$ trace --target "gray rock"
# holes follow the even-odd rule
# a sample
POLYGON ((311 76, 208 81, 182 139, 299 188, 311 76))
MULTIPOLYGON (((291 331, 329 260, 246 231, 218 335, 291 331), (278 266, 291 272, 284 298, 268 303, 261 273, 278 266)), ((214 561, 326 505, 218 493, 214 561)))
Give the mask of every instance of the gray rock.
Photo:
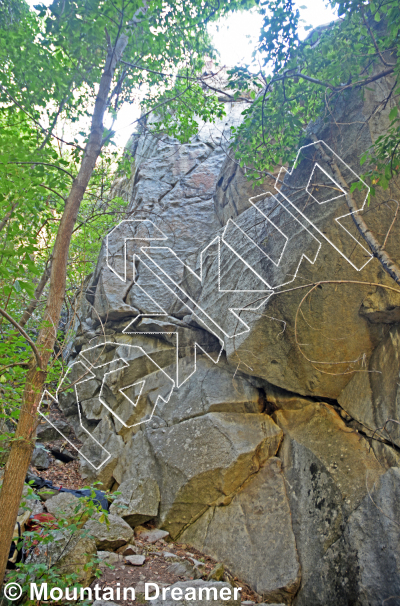
POLYGON ((218 364, 215 364, 205 356, 198 356, 197 361, 197 367, 196 372, 179 390, 175 390, 167 403, 161 402, 158 408, 158 414, 170 425, 212 412, 257 413, 262 412, 262 401, 259 390, 252 386, 241 373, 234 374, 234 369, 227 364, 225 356, 222 356, 218 364))
POLYGON ((180 561, 181 559, 181 557, 173 553, 165 551, 164 553, 163 551, 163 556, 166 561, 175 562, 180 561))
POLYGON ((71 426, 65 421, 61 419, 50 419, 52 424, 49 423, 42 419, 39 424, 37 428, 37 439, 41 442, 50 442, 54 440, 59 439, 62 437, 59 432, 66 436, 70 436, 73 432, 71 426))
POLYGON ((94 573, 96 568, 94 561, 97 551, 95 542, 82 531, 76 531, 72 535, 67 531, 52 531, 50 543, 40 543, 27 557, 26 564, 30 563, 52 565, 63 574, 77 574, 77 582, 85 586, 89 586, 94 577, 94 573))
POLYGON ((116 553, 108 551, 97 551, 97 557, 103 562, 112 565, 117 563, 120 561, 122 561, 122 557, 120 556, 116 553))
POLYGON ((98 550, 114 550, 129 542, 133 536, 133 530, 123 519, 116 515, 112 514, 108 514, 108 523, 98 521, 103 514, 95 513, 85 524, 84 528, 94 540, 98 550))
POLYGON ((51 463, 51 459, 47 451, 42 447, 36 446, 33 452, 31 460, 31 464, 39 470, 39 471, 48 469, 51 463))
POLYGON ((93 602, 93 606, 118 606, 118 604, 114 602, 107 600, 96 600, 93 602))
POLYGON ((368 372, 356 373, 338 398, 339 403, 349 415, 374 433, 375 437, 393 441, 394 445, 400 446, 400 388, 398 380, 400 369, 400 327, 395 325, 388 332, 375 349, 369 361, 368 372))
POLYGON ((196 577, 194 577, 195 567, 186 560, 180 560, 182 561, 172 563, 167 569, 167 572, 176 576, 188 579, 192 579, 196 577))
POLYGON ((169 532, 166 531, 161 529, 155 528, 156 529, 149 530, 145 529, 142 531, 140 531, 139 535, 138 535, 140 539, 150 543, 154 543, 169 536, 169 532))
POLYGON ((84 501, 70 493, 64 492, 60 492, 46 500, 46 508, 48 512, 52 514, 57 518, 66 518, 87 519, 87 515, 85 511, 86 507, 84 501))
POLYGON ((129 543, 129 544, 123 546, 119 548, 118 548, 117 552, 122 555, 124 556, 133 555, 141 555, 142 553, 142 549, 133 544, 129 543))
POLYGON ((142 555, 129 555, 125 556, 125 562, 133 566, 142 566, 145 562, 146 558, 142 555))
POLYGON ((154 479, 150 478, 138 479, 126 480, 119 486, 118 491, 122 493, 113 503, 110 508, 110 513, 120 515, 132 528, 149 520, 157 515, 160 498, 160 493, 158 485, 154 479))
MULTIPOLYGON (((214 198, 215 210, 221 225, 226 225, 229 219, 235 218, 250 207, 249 198, 265 193, 269 191, 275 194, 275 179, 270 179, 261 186, 255 185, 250 181, 244 171, 233 157, 227 155, 221 168, 220 178, 217 183, 216 192, 214 198)), ((277 170, 274 177, 279 175, 277 170)))
POLYGON ((160 596, 151 602, 156 606, 174 606, 177 599, 183 600, 180 603, 185 606, 221 606, 225 605, 232 606, 240 606, 240 592, 236 591, 232 586, 227 583, 215 582, 208 582, 200 580, 194 580, 183 582, 173 584, 166 595, 165 601, 160 596), (171 594, 174 588, 181 590, 175 594, 175 599, 171 599, 171 594))
POLYGON ((159 518, 163 528, 169 531, 173 540, 189 524, 211 506, 230 498, 250 475, 256 472, 265 461, 276 453, 283 434, 268 415, 230 413, 210 413, 199 418, 191 419, 165 429, 147 431, 147 435, 159 467, 161 498, 159 518))
POLYGON ((374 485, 371 481, 370 488, 371 492, 363 500, 360 505, 349 518, 342 536, 328 550, 296 597, 296 606, 307 606, 311 603, 316 606, 334 606, 338 604, 359 603, 367 603, 371 606, 378 606, 400 594, 400 574, 393 554, 397 554, 400 547, 400 533, 398 524, 400 496, 400 469, 392 468, 374 485))
POLYGON ((87 438, 81 450, 81 454, 85 455, 94 465, 100 465, 103 460, 108 457, 108 453, 111 455, 105 464, 101 466, 97 473, 94 467, 85 459, 80 456, 82 477, 89 483, 96 481, 100 482, 98 488, 105 490, 110 489, 114 482, 113 472, 118 462, 119 456, 123 448, 124 443, 122 437, 115 434, 115 428, 112 420, 109 416, 104 418, 92 432, 93 436, 107 451, 100 451, 97 443, 91 437, 87 438))
POLYGON ((224 563, 231 572, 248 584, 265 599, 290 601, 294 596, 300 584, 300 568, 292 526, 291 517, 280 460, 273 457, 251 478, 245 483, 240 492, 225 506, 211 508, 182 534, 181 540, 193 545, 203 552, 224 563))
POLYGON ((143 431, 140 430, 129 440, 123 448, 113 472, 113 478, 121 485, 129 480, 143 479, 150 478, 156 481, 157 473, 157 469, 155 460, 149 443, 143 431))

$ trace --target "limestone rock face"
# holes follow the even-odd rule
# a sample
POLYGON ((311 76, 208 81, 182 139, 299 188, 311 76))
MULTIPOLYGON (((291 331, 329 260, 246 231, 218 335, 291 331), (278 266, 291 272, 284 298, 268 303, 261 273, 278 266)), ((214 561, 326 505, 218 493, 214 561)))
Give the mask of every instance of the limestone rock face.
POLYGON ((392 467, 375 485, 371 482, 369 486, 371 492, 363 500, 360 505, 350 517, 342 535, 328 550, 300 592, 295 602, 296 606, 305 606, 311 603, 331 606, 349 603, 365 603, 376 606, 391 600, 393 595, 399 595, 400 587, 400 576, 395 554, 397 554, 400 546, 400 537, 397 523, 399 503, 400 470, 392 467))
MULTIPOLYGON (((99 480, 105 489, 122 491, 109 516, 119 513, 118 533, 97 536, 97 549, 108 549, 130 542, 133 527, 152 518, 160 531, 217 559, 226 572, 251 586, 261 602, 305 606, 377 606, 400 593, 397 559, 400 532, 397 524, 400 456, 399 342, 400 293, 356 232, 343 195, 310 135, 315 133, 326 153, 333 154, 349 186, 359 179, 361 155, 388 126, 393 82, 389 78, 361 95, 353 94, 337 102, 328 121, 318 120, 310 126, 296 168, 283 169, 278 180, 253 190, 229 150, 229 126, 238 123, 245 105, 226 103, 227 117, 183 145, 168 137, 153 138, 150 130, 137 134, 130 148, 135 161, 131 177, 117 180, 113 192, 128 200, 128 216, 105 237, 95 272, 89 277, 77 299, 76 337, 67 345, 70 381, 77 393, 63 393, 59 401, 66 418, 84 444, 81 453, 82 472, 89 482, 99 480), (374 111, 386 99, 386 110, 374 111)), ((364 191, 353 192, 361 214, 393 259, 400 262, 400 222, 395 217, 398 182, 389 192, 379 192, 366 207, 364 191)))
POLYGON ((276 454, 282 437, 282 432, 269 416, 263 415, 231 413, 210 413, 200 418, 191 419, 165 429, 148 430, 147 435, 158 465, 161 492, 160 519, 163 528, 169 531, 174 539, 184 528, 198 517, 209 507, 230 499, 248 477, 258 471, 268 458, 276 454))
POLYGON ((223 560, 228 568, 246 582, 265 599, 279 601, 290 602, 295 594, 300 582, 300 566, 297 554, 295 538, 292 528, 290 510, 280 460, 274 457, 269 459, 264 467, 244 484, 240 492, 225 506, 220 506, 210 509, 182 535, 182 541, 192 544, 219 560, 223 560))

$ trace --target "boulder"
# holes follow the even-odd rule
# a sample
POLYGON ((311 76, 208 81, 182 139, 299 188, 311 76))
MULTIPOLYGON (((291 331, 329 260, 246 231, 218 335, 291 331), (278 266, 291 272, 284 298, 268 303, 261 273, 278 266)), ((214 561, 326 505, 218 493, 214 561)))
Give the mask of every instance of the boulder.
POLYGON ((113 478, 121 485, 122 483, 135 478, 141 479, 148 478, 156 479, 157 475, 156 463, 149 443, 143 431, 139 430, 124 446, 113 472, 113 478))
POLYGON ((62 419, 50 419, 52 424, 49 423, 42 418, 37 428, 36 436, 39 441, 44 443, 53 441, 61 438, 59 431, 66 436, 70 436, 73 432, 72 428, 67 422, 62 419))
POLYGON ((212 507, 183 533, 181 540, 193 545, 198 549, 223 563, 232 573, 245 582, 264 599, 291 602, 299 586, 301 575, 290 511, 280 460, 272 456, 241 488, 226 506, 212 507))
MULTIPOLYGON (((262 194, 268 191, 275 193, 275 179, 269 179, 267 183, 254 187, 254 183, 247 176, 236 159, 229 155, 227 155, 221 168, 220 177, 217 182, 216 191, 214 198, 215 211, 221 225, 226 225, 229 219, 235 218, 250 206, 249 198, 262 194)), ((278 176, 278 170, 275 174, 275 178, 278 176)))
POLYGON ((170 427, 153 430, 147 429, 146 433, 158 465, 161 496, 159 518, 162 528, 168 530, 174 539, 192 522, 211 506, 216 505, 230 499, 248 477, 255 473, 268 458, 276 453, 283 434, 269 416, 258 414, 220 413, 210 413, 199 418, 191 419, 170 427))
POLYGON ((67 492, 58 492, 56 495, 46 500, 46 510, 58 519, 63 518, 67 519, 74 518, 81 521, 87 519, 85 502, 72 494, 67 492))
POLYGON ((34 450, 31 459, 31 464, 39 470, 39 471, 48 469, 51 463, 51 459, 48 453, 44 448, 37 445, 34 450))
POLYGON ((127 543, 132 539, 134 533, 131 527, 119 516, 112 514, 108 514, 108 523, 102 522, 99 521, 103 514, 95 513, 86 523, 84 527, 95 542, 98 550, 115 550, 127 543))
MULTIPOLYGON (((306 455, 306 462, 300 464, 293 473, 293 480, 295 474, 300 474, 300 470, 309 463, 309 479, 303 478, 303 485, 310 484, 316 481, 313 475, 317 474, 317 482, 320 499, 331 494, 331 490, 328 486, 335 486, 334 494, 338 489, 344 514, 347 515, 356 508, 367 493, 366 479, 373 484, 386 471, 378 462, 364 437, 352 429, 348 427, 333 407, 326 403, 315 403, 298 410, 279 410, 274 413, 273 417, 275 421, 282 429, 284 433, 284 444, 289 441, 295 442, 304 447, 320 461, 314 471, 313 458, 306 455)), ((284 469, 292 468, 294 459, 284 457, 284 469)), ((302 493, 293 490, 293 501, 302 493)), ((315 533, 315 521, 310 519, 311 527, 315 533)), ((318 495, 312 494, 311 499, 318 499, 318 495)), ((301 451, 297 449, 294 456, 301 451)), ((305 510, 309 508, 304 504, 305 510)))
POLYGON ((169 536, 169 532, 157 528, 149 530, 148 529, 139 527, 135 529, 135 533, 140 539, 150 543, 155 543, 160 540, 165 539, 169 536))
POLYGON ((80 452, 81 469, 82 476, 88 483, 99 482, 98 488, 104 490, 110 489, 114 482, 113 472, 118 462, 120 452, 122 451, 124 444, 123 439, 115 433, 115 428, 110 414, 107 415, 97 426, 92 432, 92 437, 87 438, 80 452), (103 446, 104 450, 99 449, 99 443, 103 446), (95 469, 93 465, 97 466, 100 469, 95 469))
POLYGON ((116 553, 108 551, 98 551, 96 556, 100 559, 102 563, 109 564, 111 565, 116 564, 120 561, 122 561, 122 557, 120 556, 116 553))
POLYGON ((127 564, 134 566, 142 566, 145 562, 146 558, 144 557, 146 556, 134 554, 136 555, 129 555, 125 556, 125 560, 127 564))
POLYGON ((123 555, 123 556, 134 555, 142 555, 142 549, 134 544, 130 543, 127 544, 117 549, 117 553, 123 555))
POLYGON ((226 358, 223 354, 217 364, 213 363, 207 356, 197 356, 196 371, 180 389, 174 391, 167 403, 160 402, 156 413, 165 420, 169 426, 185 420, 213 412, 254 413, 260 413, 264 409, 260 391, 248 382, 241 372, 234 373, 235 369, 227 364, 226 358))
POLYGON ((186 560, 182 559, 182 560, 178 562, 174 562, 168 566, 167 571, 169 573, 177 576, 182 578, 191 579, 195 578, 194 574, 195 572, 195 567, 186 560))
POLYGON ((373 485, 386 470, 377 460, 364 437, 346 425, 334 408, 324 403, 314 403, 301 409, 277 411, 274 415, 277 424, 281 426, 285 434, 280 453, 282 460, 291 512, 293 528, 302 571, 302 587, 307 583, 310 576, 314 576, 321 560, 329 548, 340 539, 345 523, 349 516, 360 504, 367 494, 368 487, 373 485))
POLYGON ((115 500, 110 508, 110 513, 120 515, 132 528, 149 520, 157 515, 160 499, 160 493, 158 485, 155 480, 150 478, 126 480, 119 486, 118 490, 121 494, 115 500))
POLYGON ((72 574, 76 575, 76 582, 81 583, 84 587, 89 586, 95 576, 94 573, 97 565, 94 561, 97 551, 95 542, 82 531, 75 531, 72 535, 66 531, 52 531, 49 543, 42 543, 35 547, 29 554, 26 561, 27 564, 31 563, 51 565, 62 574, 72 574))

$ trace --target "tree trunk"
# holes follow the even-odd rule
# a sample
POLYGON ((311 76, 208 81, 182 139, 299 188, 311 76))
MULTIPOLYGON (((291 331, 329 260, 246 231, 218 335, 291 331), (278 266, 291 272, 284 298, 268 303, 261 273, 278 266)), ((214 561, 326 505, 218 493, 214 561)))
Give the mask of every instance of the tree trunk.
POLYGON ((0 497, 0 587, 3 583, 9 551, 26 475, 33 450, 37 423, 37 411, 46 377, 46 369, 54 346, 65 293, 68 253, 74 226, 82 200, 102 147, 104 113, 107 108, 107 101, 116 67, 122 55, 128 40, 123 34, 117 42, 115 48, 109 50, 101 78, 92 119, 90 135, 78 174, 72 185, 58 230, 54 247, 50 279, 50 285, 44 317, 44 322, 38 338, 37 345, 42 359, 41 370, 37 366, 36 360, 32 359, 28 370, 19 421, 6 466, 0 497))

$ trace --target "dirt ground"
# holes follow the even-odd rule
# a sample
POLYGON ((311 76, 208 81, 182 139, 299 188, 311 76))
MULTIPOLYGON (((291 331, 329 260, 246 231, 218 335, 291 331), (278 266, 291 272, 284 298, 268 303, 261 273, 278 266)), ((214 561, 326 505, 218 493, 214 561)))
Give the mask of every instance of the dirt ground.
MULTIPOLYGON (((102 588, 106 587, 121 588, 121 599, 123 595, 123 588, 135 587, 136 601, 114 599, 114 601, 124 606, 144 604, 144 583, 149 582, 157 583, 160 588, 169 586, 177 582, 190 580, 194 577, 178 576, 167 570, 173 562, 165 560, 164 553, 172 553, 194 565, 190 558, 204 562, 205 570, 204 579, 217 565, 216 561, 195 549, 184 544, 167 542, 163 540, 158 541, 152 545, 136 537, 135 542, 136 546, 141 548, 143 554, 147 558, 142 566, 134 566, 126 564, 122 555, 120 561, 111 567, 101 565, 101 576, 92 583, 92 588, 97 584, 102 588)), ((238 587, 242 587, 241 596, 242 601, 250 601, 257 602, 257 596, 247 585, 235 577, 230 576, 231 583, 238 587)))

